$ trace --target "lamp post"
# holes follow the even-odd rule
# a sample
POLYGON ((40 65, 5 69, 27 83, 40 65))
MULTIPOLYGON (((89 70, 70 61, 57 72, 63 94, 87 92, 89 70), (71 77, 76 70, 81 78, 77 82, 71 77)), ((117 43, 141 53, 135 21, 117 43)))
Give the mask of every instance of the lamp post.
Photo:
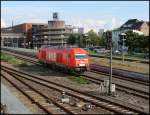
POLYGON ((126 35, 125 33, 121 33, 123 43, 122 46, 122 62, 124 65, 124 43, 125 39, 124 39, 126 35))

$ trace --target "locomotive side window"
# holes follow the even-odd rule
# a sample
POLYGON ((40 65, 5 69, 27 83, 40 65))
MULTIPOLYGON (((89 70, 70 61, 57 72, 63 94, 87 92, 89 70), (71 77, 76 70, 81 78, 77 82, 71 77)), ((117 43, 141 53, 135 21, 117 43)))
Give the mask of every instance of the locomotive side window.
POLYGON ((85 54, 75 54, 75 58, 78 59, 83 59, 87 58, 87 55, 85 54))

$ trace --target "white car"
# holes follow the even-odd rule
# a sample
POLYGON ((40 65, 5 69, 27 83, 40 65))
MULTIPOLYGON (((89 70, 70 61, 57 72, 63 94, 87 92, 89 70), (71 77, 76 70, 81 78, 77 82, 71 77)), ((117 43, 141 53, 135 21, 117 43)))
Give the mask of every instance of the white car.
POLYGON ((122 53, 118 50, 116 50, 115 49, 114 54, 120 54, 122 53))
POLYGON ((95 49, 93 50, 97 53, 105 53, 106 48, 105 50, 105 48, 100 48, 102 49, 95 49))

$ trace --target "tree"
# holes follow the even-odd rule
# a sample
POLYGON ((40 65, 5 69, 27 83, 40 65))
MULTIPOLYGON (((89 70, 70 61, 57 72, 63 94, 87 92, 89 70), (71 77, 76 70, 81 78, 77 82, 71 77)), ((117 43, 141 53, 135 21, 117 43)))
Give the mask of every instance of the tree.
POLYGON ((95 46, 95 45, 99 45, 100 37, 92 30, 91 30, 86 34, 88 35, 87 39, 88 43, 95 46))
MULTIPOLYGON (((139 52, 147 52, 149 49, 149 41, 148 37, 144 36, 145 35, 140 35, 137 33, 131 31, 127 31, 126 33, 125 40, 126 38, 125 42, 125 46, 129 47, 128 48, 128 51, 131 52, 137 50, 139 52)), ((122 45, 122 39, 121 37, 118 43, 120 44, 118 45, 122 45)))
POLYGON ((149 52, 149 37, 147 37, 143 35, 141 35, 140 37, 139 35, 138 42, 138 47, 140 48, 140 52, 147 53, 149 52))
POLYGON ((100 36, 99 45, 102 46, 106 46, 107 44, 107 40, 103 35, 101 38, 100 36))
MULTIPOLYGON (((134 50, 134 49, 137 45, 137 42, 136 41, 138 37, 138 34, 131 31, 127 31, 129 32, 126 32, 126 36, 124 36, 125 38, 124 45, 128 47, 128 49, 130 52, 134 50)), ((123 40, 121 39, 123 39, 121 35, 118 43, 118 44, 122 46, 123 44, 123 40)))
POLYGON ((75 34, 71 34, 67 40, 67 43, 71 45, 74 45, 76 42, 76 35, 75 34))

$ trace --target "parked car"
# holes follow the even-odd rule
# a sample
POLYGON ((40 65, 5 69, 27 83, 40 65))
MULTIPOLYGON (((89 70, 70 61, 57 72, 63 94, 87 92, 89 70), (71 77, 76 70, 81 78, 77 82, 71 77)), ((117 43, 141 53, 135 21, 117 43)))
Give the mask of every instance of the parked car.
POLYGON ((122 53, 118 50, 116 50, 112 53, 115 54, 120 55, 122 53))
POLYGON ((110 51, 108 50, 107 50, 104 48, 97 48, 93 50, 97 53, 106 53, 110 51))

